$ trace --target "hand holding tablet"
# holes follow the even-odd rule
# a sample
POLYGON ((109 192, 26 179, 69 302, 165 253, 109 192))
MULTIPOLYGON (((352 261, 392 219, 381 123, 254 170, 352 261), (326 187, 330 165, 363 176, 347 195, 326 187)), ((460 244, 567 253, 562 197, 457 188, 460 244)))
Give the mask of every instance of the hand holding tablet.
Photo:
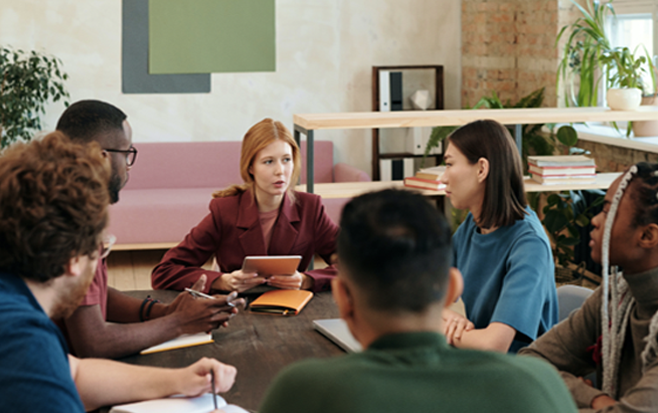
POLYGON ((292 256, 248 256, 244 259, 242 268, 230 273, 225 273, 213 283, 213 288, 217 290, 226 291, 234 291, 243 292, 257 286, 265 283, 273 287, 287 289, 300 289, 304 281, 305 275, 297 272, 297 268, 302 257, 298 255, 292 256))
POLYGON ((273 275, 292 275, 296 273, 302 257, 301 255, 291 255, 289 256, 249 256, 245 257, 242 268, 242 273, 256 273, 260 276, 267 278, 273 275))

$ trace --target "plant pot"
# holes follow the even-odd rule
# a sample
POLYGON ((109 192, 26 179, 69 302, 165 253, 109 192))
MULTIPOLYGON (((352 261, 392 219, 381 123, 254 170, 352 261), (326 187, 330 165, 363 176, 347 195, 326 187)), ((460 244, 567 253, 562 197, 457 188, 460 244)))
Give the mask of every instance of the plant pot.
POLYGON ((607 90, 606 100, 609 107, 613 110, 636 110, 640 105, 642 97, 642 93, 640 89, 634 88, 629 88, 619 89, 613 88, 607 90))
MULTIPOLYGON (((658 120, 654 121, 637 121, 633 122, 633 131, 635 137, 654 137, 658 136, 658 120)), ((658 94, 656 95, 646 96, 642 97, 642 105, 651 105, 658 106, 658 94)))

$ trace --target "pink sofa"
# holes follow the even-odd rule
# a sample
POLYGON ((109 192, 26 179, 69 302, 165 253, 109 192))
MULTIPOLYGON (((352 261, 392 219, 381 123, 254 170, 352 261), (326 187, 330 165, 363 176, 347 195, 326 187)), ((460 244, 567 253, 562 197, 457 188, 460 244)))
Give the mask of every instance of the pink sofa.
MULTIPOLYGON (((168 248, 177 244, 207 213, 212 191, 242 182, 239 173, 240 141, 223 141, 218 142, 141 143, 135 144, 138 150, 137 160, 130 172, 130 177, 126 186, 120 193, 120 201, 110 207, 110 224, 109 231, 117 237, 117 249, 135 249, 168 248)), ((329 141, 316 141, 315 146, 315 183, 336 182, 371 181, 367 173, 343 163, 333 164, 333 143, 329 141)), ((342 208, 348 199, 325 199, 324 203, 330 217, 337 222, 342 208)), ((305 182, 305 142, 302 142, 303 166, 302 182, 305 182)))

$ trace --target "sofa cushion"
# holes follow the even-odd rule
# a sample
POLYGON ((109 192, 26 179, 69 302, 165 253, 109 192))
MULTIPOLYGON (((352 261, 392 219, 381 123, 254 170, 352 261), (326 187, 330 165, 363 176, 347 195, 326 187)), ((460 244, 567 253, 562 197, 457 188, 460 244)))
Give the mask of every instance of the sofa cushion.
MULTIPOLYGON (((137 161, 130 171, 128 183, 120 193, 120 201, 110 207, 110 224, 109 231, 116 235, 119 244, 139 244, 178 243, 208 212, 211 195, 214 191, 242 181, 239 172, 241 141, 217 141, 213 142, 177 142, 135 143, 138 152, 137 161)), ((329 141, 316 141, 314 159, 315 183, 333 182, 333 143, 329 141)), ((346 198, 322 200, 329 216, 337 223, 346 198)), ((301 182, 305 183, 306 169, 306 142, 302 141, 303 171, 301 182)), ((346 172, 341 172, 341 177, 357 178, 358 173, 345 168, 346 172)))
MULTIPOLYGON (((217 142, 176 142, 136 143, 135 146, 138 150, 137 160, 129 173, 129 181, 124 189, 192 188, 205 188, 212 187, 218 189, 242 182, 239 170, 239 165, 241 142, 237 141, 221 141, 217 142)), ((315 182, 333 182, 333 143, 329 141, 319 141, 315 143, 314 162, 315 182)), ((306 183, 306 141, 301 144, 303 165, 302 182, 306 183)))
POLYGON ((115 235, 119 244, 177 243, 181 241, 187 233, 207 215, 212 192, 217 188, 179 188, 175 189, 153 189, 123 190, 120 194, 120 202, 110 206, 110 222, 108 231, 115 235))

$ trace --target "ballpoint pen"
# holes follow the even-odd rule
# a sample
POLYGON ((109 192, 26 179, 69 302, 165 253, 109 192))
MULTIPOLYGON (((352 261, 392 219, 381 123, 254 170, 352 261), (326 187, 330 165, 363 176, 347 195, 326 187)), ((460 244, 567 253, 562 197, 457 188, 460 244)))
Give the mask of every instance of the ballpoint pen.
POLYGON ((214 409, 216 410, 218 409, 217 398, 217 394, 215 388, 215 377, 214 370, 211 369, 210 374, 211 372, 211 382, 213 399, 214 409))
MULTIPOLYGON (((215 299, 215 297, 196 290, 194 290, 190 288, 185 288, 184 290, 189 293, 196 297, 201 298, 211 299, 215 299)), ((226 296, 226 305, 233 307, 235 307, 235 303, 233 301, 237 299, 237 292, 233 292, 226 296)))

